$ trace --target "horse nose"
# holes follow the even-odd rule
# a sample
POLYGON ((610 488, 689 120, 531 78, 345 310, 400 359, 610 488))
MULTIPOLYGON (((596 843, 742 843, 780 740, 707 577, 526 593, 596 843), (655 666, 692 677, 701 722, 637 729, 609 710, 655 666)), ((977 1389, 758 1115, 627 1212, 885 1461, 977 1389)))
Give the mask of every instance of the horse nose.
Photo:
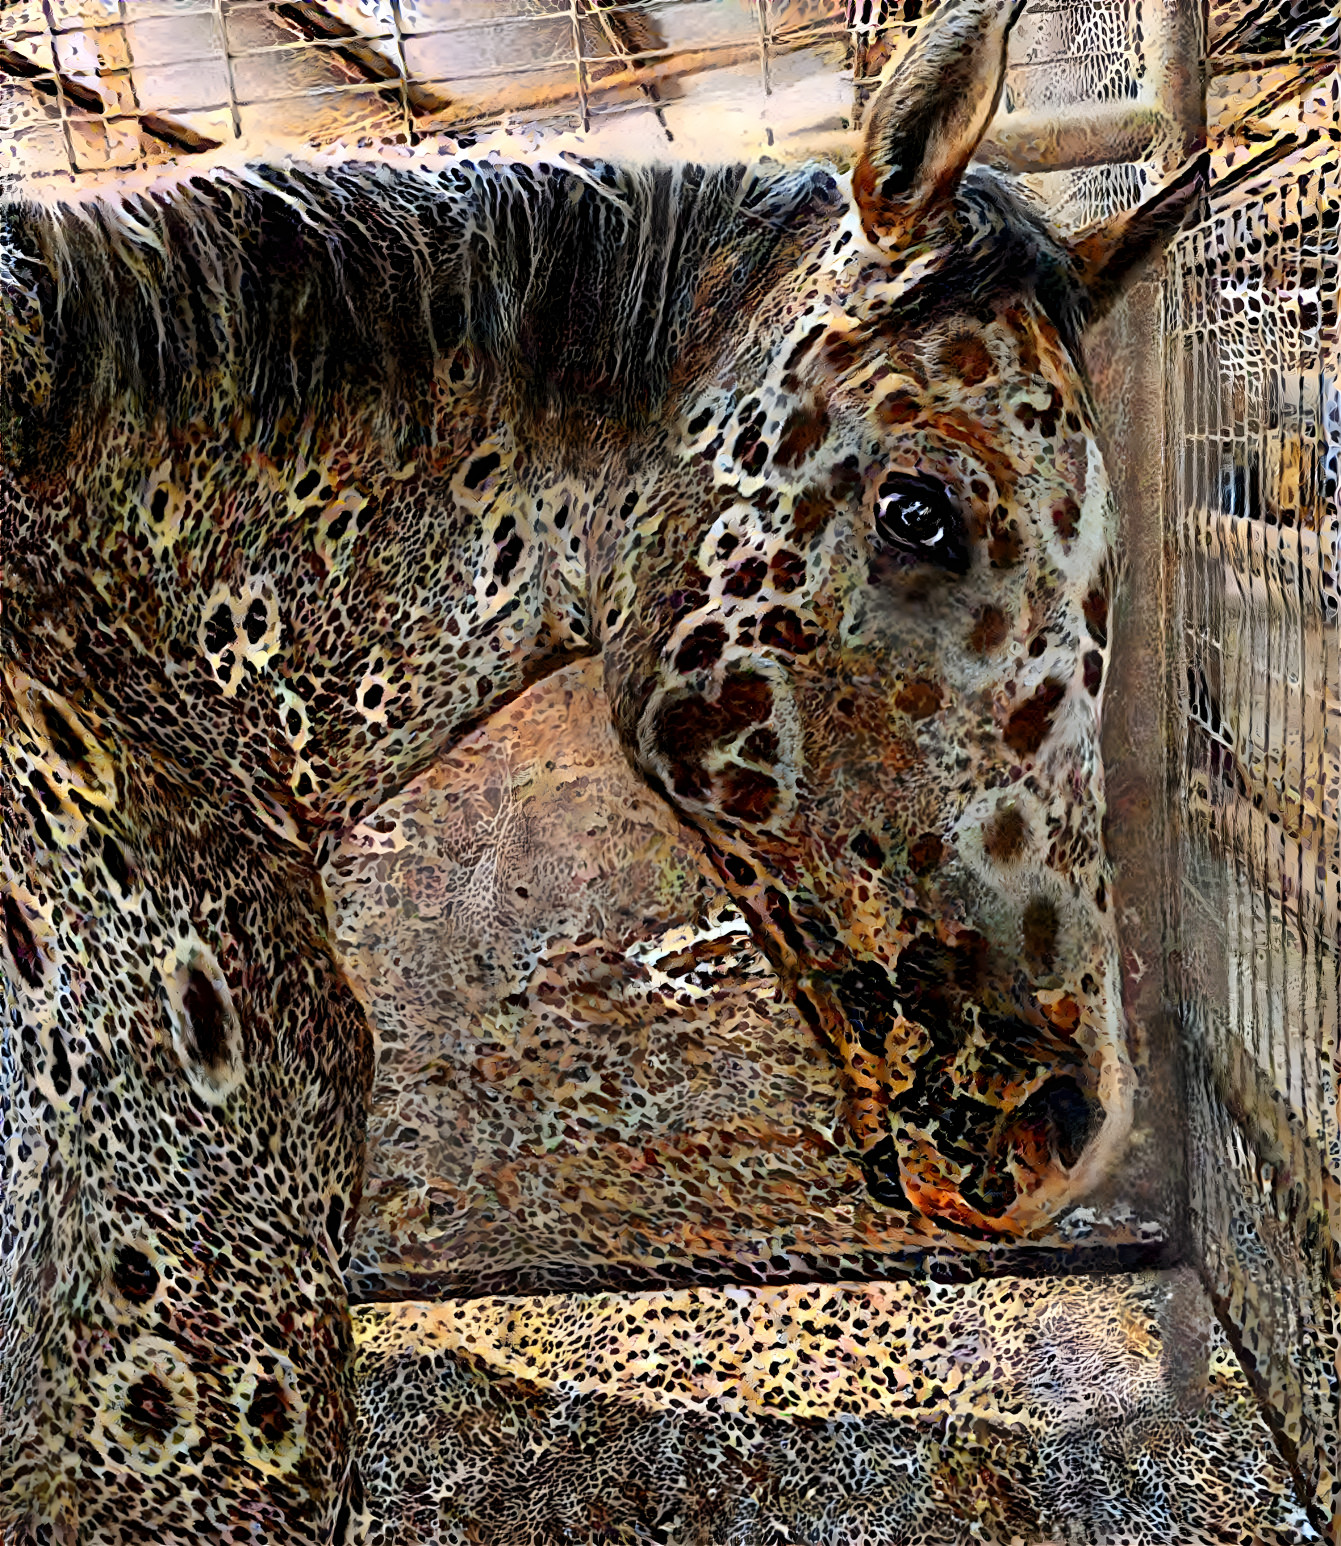
POLYGON ((881 1206, 919 1213, 955 1231, 987 1236, 1018 1233, 1038 1222, 1038 1203, 1046 1198, 1050 1208, 1063 1200, 1072 1182, 1072 1174, 1104 1125, 1107 1112, 1082 1075, 1069 1068, 1050 1073, 1015 1099, 1007 1083, 990 1092, 972 1088, 953 1091, 944 1080, 934 1094, 890 1103, 888 1132, 858 1157, 869 1196, 881 1206))
POLYGON ((1073 1170, 1102 1124, 1104 1113, 1099 1101, 1084 1090, 1072 1075, 1059 1075, 1051 1078, 1020 1107, 1017 1120, 1038 1121, 1045 1130, 1048 1151, 1065 1170, 1073 1170))

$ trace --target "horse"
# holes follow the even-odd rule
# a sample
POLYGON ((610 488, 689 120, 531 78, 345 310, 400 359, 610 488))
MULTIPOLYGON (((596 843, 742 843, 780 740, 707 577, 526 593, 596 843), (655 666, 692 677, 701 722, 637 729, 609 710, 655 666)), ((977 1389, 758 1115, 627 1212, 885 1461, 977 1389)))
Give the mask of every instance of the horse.
POLYGON ((422 153, 149 170, 87 194, 8 190, 0 208, 0 495, 4 972, 0 1345, 6 1540, 352 1542, 367 1518, 351 1447, 351 1329, 342 1275, 357 1210, 372 1052, 367 1020, 339 970, 319 870, 336 836, 531 683, 579 657, 596 656, 631 766, 688 823, 843 1082, 837 1127, 874 1199, 980 1239, 1027 1238, 1120 1154, 1131 1096, 1105 850, 1099 724, 1114 579, 1114 514, 1079 350, 1084 325, 1196 192, 1185 176, 1124 221, 1064 243, 1006 176, 969 164, 996 108, 1017 0, 958 0, 938 10, 871 102, 857 165, 619 166, 570 156, 422 153))

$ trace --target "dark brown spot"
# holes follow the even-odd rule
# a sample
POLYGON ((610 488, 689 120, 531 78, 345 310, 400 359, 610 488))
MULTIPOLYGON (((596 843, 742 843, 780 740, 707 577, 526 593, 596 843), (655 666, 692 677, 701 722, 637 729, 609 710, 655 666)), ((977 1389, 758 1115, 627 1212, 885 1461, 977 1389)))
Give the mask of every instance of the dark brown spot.
POLYGON ((876 870, 883 866, 885 856, 882 848, 870 834, 859 830, 850 838, 850 848, 876 870))
POLYGON ((986 965, 986 940, 974 931, 966 931, 949 944, 928 933, 920 935, 901 951, 895 972, 894 991, 905 1015, 926 1030, 940 1051, 958 1051, 966 1030, 961 1010, 965 999, 979 994, 986 965))
POLYGON ((887 1039, 897 1011, 892 983, 886 971, 877 962, 866 960, 843 972, 837 983, 837 994, 845 1017, 864 1049, 877 1057, 885 1057, 887 1039))
POLYGON ((29 816, 33 830, 42 846, 48 850, 53 850, 57 847, 54 836, 42 810, 41 805, 29 789, 22 794, 22 803, 29 816))
POLYGON ((745 861, 733 853, 720 856, 720 863, 730 879, 739 886, 746 887, 751 885, 757 880, 756 871, 745 861))
POLYGON ((3 907, 7 940, 10 953, 23 980, 34 989, 40 985, 43 973, 42 960, 31 931, 16 899, 11 895, 5 894, 3 901, 3 907))
POLYGON ((1006 723, 1003 733, 1005 744, 1019 755, 1030 756, 1035 754, 1051 732, 1053 715, 1065 696, 1065 684, 1050 678, 1044 681, 1027 700, 1014 709, 1006 723))
POLYGON ((1093 639, 1101 648, 1106 647, 1108 640, 1107 626, 1108 616, 1108 598, 1102 590, 1096 589, 1088 592, 1083 604, 1083 612, 1087 629, 1093 639))
POLYGON ((670 765, 675 791, 687 795, 703 793, 701 757, 715 738, 717 722, 713 707, 700 695, 689 695, 665 706, 658 713, 655 725, 656 744, 670 765))
POLYGON ((1042 411, 1027 401, 1019 405, 1015 412, 1015 417, 1027 428, 1032 429, 1037 425, 1043 437, 1051 439, 1056 435, 1058 422, 1062 409, 1062 399, 1055 386, 1048 385, 1049 403, 1042 411))
POLYGON ((257 645, 266 633, 269 621, 267 608, 263 600, 258 597, 252 600, 243 622, 243 627, 249 641, 253 646, 257 645))
POLYGON ((795 540, 803 543, 828 522, 834 513, 834 503, 812 490, 804 493, 796 500, 792 517, 792 532, 795 540))
POLYGON ((939 867, 944 856, 944 843, 938 834, 928 833, 920 836, 908 846, 908 864, 913 873, 919 876, 925 876, 939 867))
POLYGON ((505 585, 509 582, 524 549, 523 538, 515 531, 501 543, 495 560, 494 571, 500 583, 505 585))
MULTIPOLYGON (((326 1223, 327 1236, 337 1254, 342 1250, 343 1240, 342 1235, 345 1207, 343 1199, 338 1194, 332 1196, 328 1205, 326 1223)), ((518 887, 517 892, 524 897, 528 894, 524 888, 518 887)))
POLYGON ((747 598, 757 593, 767 575, 767 565, 764 559, 756 556, 747 559, 734 567, 729 573, 723 587, 724 594, 736 597, 747 598))
POLYGON ((841 503, 847 503, 860 497, 864 489, 865 481, 859 459, 855 455, 848 457, 831 469, 829 483, 834 499, 841 503))
POLYGON ((1067 1169, 1074 1168, 1103 1121, 1103 1107, 1083 1091, 1073 1076, 1054 1076, 1012 1115, 1010 1138, 1013 1147, 1019 1146, 1019 1138, 1030 1126, 1037 1130, 1036 1143, 1044 1152, 1067 1169))
POLYGON ((801 619, 797 614, 783 607, 774 607, 767 612, 761 621, 759 632, 759 642, 763 646, 795 654, 806 653, 814 648, 816 641, 814 636, 806 632, 801 619))
POLYGON ((983 848, 990 858, 999 863, 1007 863, 1018 857, 1025 847, 1027 832, 1023 814, 1015 804, 1000 804, 983 828, 983 848))
POLYGON ((678 670, 686 673, 708 668, 717 662, 727 641, 726 629, 719 623, 709 622, 697 626, 680 647, 675 659, 675 664, 678 670))
POLYGON ((252 1400, 248 1406, 246 1416, 248 1422, 268 1445, 277 1445, 288 1435, 292 1427, 292 1420, 282 1387, 276 1381, 269 1379, 258 1379, 252 1400))
POLYGON ((942 705, 943 689, 939 683, 918 679, 904 682, 895 697, 895 706, 914 720, 924 719, 936 713, 942 705))
POLYGON ((770 765, 776 761, 779 753, 779 741, 776 733, 770 728, 762 728, 753 732, 745 741, 742 748, 744 754, 753 760, 770 765))
POLYGON ((718 698, 713 703, 698 694, 687 694, 664 706, 658 713, 655 726, 656 745, 669 764, 674 791, 682 796, 701 797, 706 791, 706 777, 702 765, 705 754, 716 742, 767 719, 772 709, 772 689, 762 677, 733 670, 727 674, 718 698))
POLYGON ((1006 619, 1000 610, 994 606, 988 605, 982 608, 975 617, 974 625, 968 637, 967 648, 975 654, 984 655, 998 648, 1005 641, 1008 631, 1006 619))
POLYGON ((53 815, 60 815, 62 807, 60 800, 44 776, 38 772, 33 772, 30 776, 30 786, 37 794, 47 812, 53 815))
POLYGON ((860 356, 861 342, 842 332, 831 333, 826 341, 823 350, 823 362, 830 371, 842 376, 853 368, 860 356))
POLYGON ((723 731, 739 730, 767 719, 772 711, 772 690, 766 679, 754 674, 729 670, 713 709, 723 731))
POLYGON ((784 549, 774 554, 770 565, 774 587, 781 593, 788 594, 800 587, 805 582, 806 566, 804 561, 799 555, 784 549))
POLYGON ((979 385, 994 373, 995 366, 991 355, 983 343, 970 335, 962 335, 949 340, 940 353, 938 364, 942 371, 970 387, 979 385))
POLYGON ((235 643, 237 638, 232 611, 227 605, 220 603, 205 624, 203 639, 206 652, 211 655, 218 656, 235 643))
POLYGON ((53 1027, 51 1032, 52 1048, 50 1071, 53 1089, 62 1097, 68 1093, 72 1080, 72 1073, 65 1047, 64 1040, 58 1028, 53 1027))
POLYGON ((1031 658, 1038 658, 1044 653, 1047 647, 1047 634, 1045 630, 1035 635, 1030 641, 1028 648, 1028 653, 1031 658))
POLYGON ((886 395, 878 404, 876 410, 877 416, 885 425, 894 426, 909 423, 916 419, 921 411, 921 405, 909 392, 897 390, 886 395))
POLYGON ((1096 651, 1088 651, 1083 658, 1083 684, 1091 696, 1097 696, 1102 682, 1103 670, 1103 659, 1100 653, 1096 651))
POLYGON ((183 1007, 189 1020, 194 1048, 199 1060, 209 1069, 218 1068, 226 1059, 228 1047, 226 1010, 215 986, 201 969, 193 968, 182 996, 183 1007))
POLYGON ((826 325, 818 322, 796 342, 785 362, 785 370, 794 371, 801 360, 819 341, 826 331, 826 325))
POLYGON ((787 897, 775 887, 769 887, 765 894, 765 912, 787 945, 799 955, 806 952, 806 943, 793 918, 787 897))
POLYGON ((478 489, 487 477, 501 466, 501 457, 497 452, 491 451, 471 461, 463 477, 464 488, 471 490, 478 489))
POLYGON ((774 457, 776 464, 783 468, 795 467, 823 442, 829 428, 829 416, 823 403, 816 400, 795 410, 784 425, 774 457))
POLYGON ((168 1388, 156 1375, 146 1374, 128 1390, 125 1411, 125 1425, 138 1439, 163 1438, 177 1425, 177 1414, 168 1388))
POLYGON ((703 592, 695 589, 673 591, 666 599, 665 605, 670 615, 671 623, 678 622, 684 615, 698 610, 707 599, 703 592))
POLYGON ((1058 505, 1053 508, 1051 515, 1053 525, 1063 543, 1068 545, 1074 538, 1077 532, 1081 513, 1080 508, 1075 499, 1068 496, 1058 505))
POLYGON ((1047 897, 1035 896, 1025 907, 1022 923, 1024 951, 1027 963, 1035 972, 1050 973, 1055 964, 1059 921, 1055 904, 1047 897))
POLYGON ((776 806, 778 798, 778 785, 772 777, 756 769, 736 766, 728 769, 721 775, 722 809, 728 815, 742 821, 759 822, 767 820, 776 806))
POLYGON ((123 1244, 116 1252, 111 1280, 121 1296, 132 1303, 141 1304, 151 1299, 157 1290, 160 1280, 158 1272, 145 1254, 137 1248, 123 1244))
POLYGON ((79 764, 87 759, 88 749, 66 719, 51 704, 44 702, 41 709, 42 715, 53 749, 67 764, 79 764))
POLYGON ((1019 561, 1023 546, 1022 539, 1017 525, 1004 506, 998 504, 990 515, 988 526, 989 531, 988 552, 992 568, 1003 569, 1014 567, 1019 561))

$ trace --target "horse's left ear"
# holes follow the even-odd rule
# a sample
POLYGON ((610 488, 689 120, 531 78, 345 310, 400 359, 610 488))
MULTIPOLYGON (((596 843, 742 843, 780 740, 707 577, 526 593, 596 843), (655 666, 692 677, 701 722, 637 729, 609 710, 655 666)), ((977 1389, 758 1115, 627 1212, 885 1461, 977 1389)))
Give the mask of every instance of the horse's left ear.
POLYGON ((1096 321, 1110 308, 1134 268, 1170 241, 1196 205, 1208 182, 1208 158, 1204 150, 1186 162, 1174 177, 1136 208, 1076 234, 1068 240, 1075 278, 1086 298, 1087 321, 1096 321))
POLYGON ((995 113, 1004 79, 1008 36, 1025 0, 953 0, 934 12, 869 106, 863 151, 853 176, 853 188, 867 235, 875 242, 897 247, 905 245, 926 222, 943 211, 995 113))

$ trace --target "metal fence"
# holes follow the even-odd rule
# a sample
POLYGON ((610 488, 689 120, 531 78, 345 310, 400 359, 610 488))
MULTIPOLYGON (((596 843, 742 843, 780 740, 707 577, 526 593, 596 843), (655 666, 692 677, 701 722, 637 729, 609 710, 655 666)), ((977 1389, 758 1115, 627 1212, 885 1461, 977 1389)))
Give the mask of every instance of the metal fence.
POLYGON ((1341 470, 1341 383, 1338 379, 1338 228, 1341 212, 1336 18, 1258 13, 1256 19, 1213 14, 1208 95, 1213 171, 1206 217, 1179 239, 1167 266, 1164 329, 1170 451, 1166 508, 1176 543, 1175 676, 1179 711, 1181 919, 1174 977, 1184 1005, 1189 1103, 1192 1244, 1300 1482, 1334 1531, 1340 1527, 1341 1150, 1338 967, 1341 944, 1341 640, 1338 634, 1338 475, 1341 470))
MULTIPOLYGON (((618 123, 624 146, 641 134, 649 147, 693 154, 707 108, 715 153, 736 142, 745 151, 796 143, 809 152, 849 130, 882 67, 935 8, 927 0, 382 0, 23 0, 0 11, 0 172, 95 174, 205 152, 238 138, 351 144, 413 140, 446 131, 454 136, 503 123, 543 125, 593 135, 618 123)), ((1039 4, 1018 25, 995 150, 1019 169, 1044 173, 1083 166, 1073 200, 1077 219, 1095 216, 1140 192, 1144 163, 1169 159, 1169 60, 1180 51, 1174 1, 1110 0, 1096 5, 1039 4)))

